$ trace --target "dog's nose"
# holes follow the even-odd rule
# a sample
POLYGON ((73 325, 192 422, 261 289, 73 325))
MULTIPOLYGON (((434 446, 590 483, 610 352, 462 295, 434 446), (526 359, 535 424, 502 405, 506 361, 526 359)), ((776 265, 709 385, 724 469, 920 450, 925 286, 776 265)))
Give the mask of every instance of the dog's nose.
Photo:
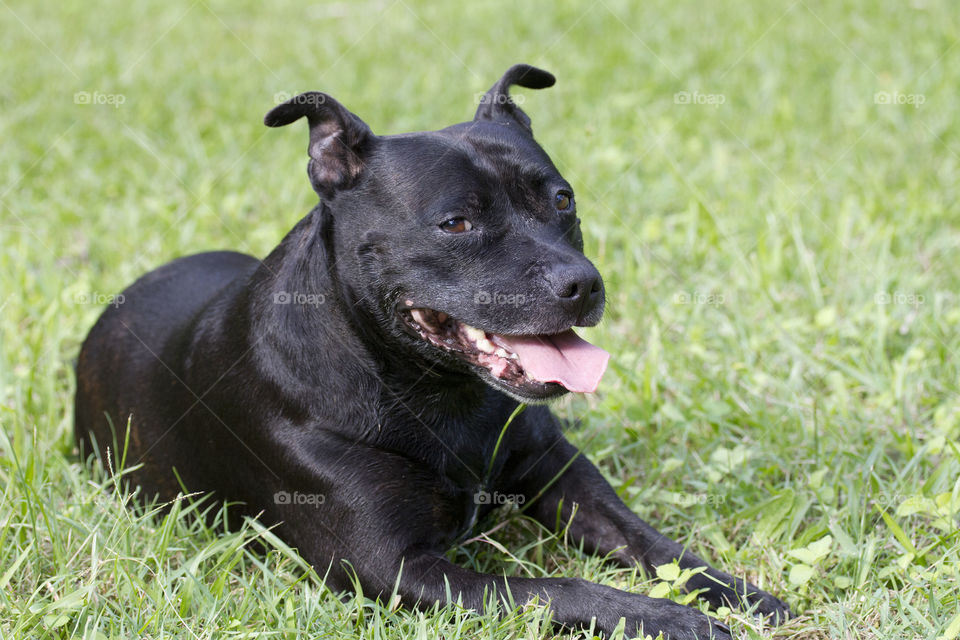
POLYGON ((553 270, 549 277, 552 288, 561 306, 576 319, 574 323, 578 324, 603 301, 603 284, 599 273, 591 263, 577 265, 564 265, 553 270))

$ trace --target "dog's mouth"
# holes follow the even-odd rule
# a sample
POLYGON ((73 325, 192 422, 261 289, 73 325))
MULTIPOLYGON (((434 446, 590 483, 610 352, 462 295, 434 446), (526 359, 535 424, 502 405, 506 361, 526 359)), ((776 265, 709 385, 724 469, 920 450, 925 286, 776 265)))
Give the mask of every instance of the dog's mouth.
POLYGON ((431 345, 447 352, 486 372, 496 381, 523 395, 547 396, 562 392, 561 387, 573 392, 595 392, 608 363, 609 354, 579 337, 572 329, 555 334, 527 335, 510 335, 490 333, 462 322, 445 313, 426 308, 406 308, 399 312, 407 327, 431 345))

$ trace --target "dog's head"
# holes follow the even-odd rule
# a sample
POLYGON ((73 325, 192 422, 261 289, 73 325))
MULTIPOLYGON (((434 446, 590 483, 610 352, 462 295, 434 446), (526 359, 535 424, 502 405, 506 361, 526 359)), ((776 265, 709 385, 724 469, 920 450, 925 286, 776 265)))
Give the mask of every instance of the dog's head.
POLYGON ((310 127, 308 174, 312 185, 333 214, 337 272, 356 294, 356 303, 375 319, 384 335, 419 360, 476 374, 491 385, 524 401, 537 401, 571 391, 594 391, 605 368, 609 354, 577 337, 571 327, 596 325, 603 313, 604 291, 601 276, 584 254, 574 192, 533 137, 530 120, 508 93, 512 84, 537 89, 552 86, 555 78, 547 72, 527 65, 515 65, 482 97, 473 120, 436 131, 376 137, 365 123, 325 93, 304 93, 274 108, 264 119, 268 126, 282 126, 306 116, 310 127))

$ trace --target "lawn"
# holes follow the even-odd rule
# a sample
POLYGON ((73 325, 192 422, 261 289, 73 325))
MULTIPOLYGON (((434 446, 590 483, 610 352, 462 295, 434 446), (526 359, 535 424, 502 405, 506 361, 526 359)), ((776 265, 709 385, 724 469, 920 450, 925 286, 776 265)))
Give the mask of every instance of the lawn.
MULTIPOLYGON (((0 638, 232 638, 237 637, 532 638, 551 633, 544 607, 530 607, 503 618, 456 609, 410 611, 331 593, 295 553, 254 521, 234 532, 204 523, 205 502, 182 501, 166 515, 132 508, 132 496, 80 459, 72 435, 73 363, 82 340, 100 312, 133 278, 177 256, 224 247, 264 256, 315 202, 305 174, 306 126, 267 130, 261 118, 284 95, 315 89, 329 92, 382 134, 436 128, 471 118, 478 95, 516 61, 543 66, 559 78, 551 90, 520 91, 538 139, 576 190, 588 254, 604 274, 608 295, 606 319, 586 335, 615 355, 598 393, 556 404, 579 443, 634 510, 701 555, 788 600, 799 616, 778 631, 729 611, 717 611, 741 638, 960 638, 960 122, 957 107, 960 15, 950 0, 717 3, 610 0, 587 2, 273 2, 0 2, 0 315, 0 638)), ((512 575, 580 576, 635 591, 683 597, 674 584, 586 556, 518 514, 506 511, 507 527, 489 521, 450 558, 476 569, 512 575)))

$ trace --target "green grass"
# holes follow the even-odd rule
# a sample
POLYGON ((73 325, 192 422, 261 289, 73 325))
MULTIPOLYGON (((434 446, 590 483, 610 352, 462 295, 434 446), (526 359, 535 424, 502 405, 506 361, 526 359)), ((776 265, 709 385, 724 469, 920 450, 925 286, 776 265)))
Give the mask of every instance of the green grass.
MULTIPOLYGON (((786 598, 800 615, 775 638, 956 638, 960 632, 960 365, 960 172, 960 128, 956 107, 959 15, 952 2, 767 2, 746 4, 606 1, 593 2, 352 3, 154 2, 46 3, 0 1, 0 61, 0 485, 0 636, 5 638, 226 637, 538 637, 545 628, 545 610, 531 607, 505 619, 450 608, 421 613, 333 595, 293 552, 255 524, 225 534, 198 516, 209 505, 185 502, 165 516, 127 509, 132 499, 78 460, 72 436, 73 361, 84 336, 107 301, 140 274, 179 255, 224 247, 264 256, 314 203, 304 171, 306 128, 268 130, 260 122, 278 94, 318 88, 333 94, 382 134, 435 128, 471 117, 475 98, 514 62, 537 63, 559 76, 556 88, 523 94, 539 140, 577 190, 589 254, 604 273, 610 298, 605 322, 588 335, 615 355, 598 395, 561 401, 558 412, 581 421, 572 434, 635 510, 718 565, 786 598), (96 100, 123 104, 77 104, 78 91, 96 100)), ((578 575, 641 592, 667 588, 634 571, 613 569, 515 516, 507 525, 450 553, 458 562, 481 570, 520 575, 578 575)), ((726 616, 742 637, 771 638, 756 620, 726 616)))

